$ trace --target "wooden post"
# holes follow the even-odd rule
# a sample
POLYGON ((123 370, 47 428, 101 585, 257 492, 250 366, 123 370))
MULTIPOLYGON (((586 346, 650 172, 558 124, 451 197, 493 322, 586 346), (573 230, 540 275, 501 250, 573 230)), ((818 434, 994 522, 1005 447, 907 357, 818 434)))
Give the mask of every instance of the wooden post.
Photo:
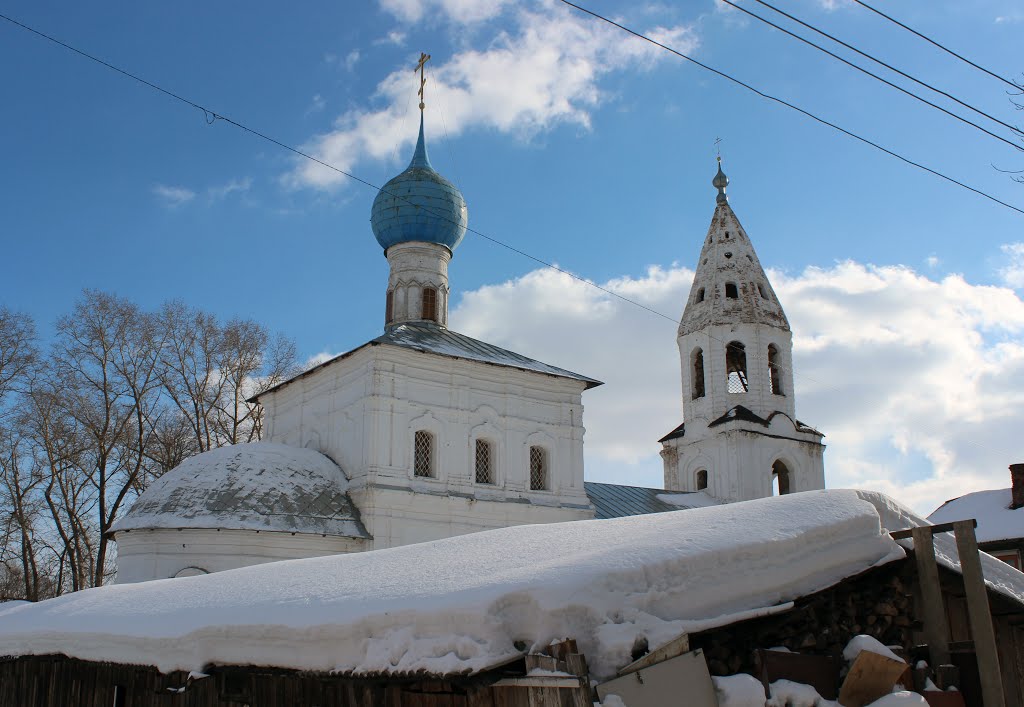
POLYGON ((968 610, 977 659, 985 707, 1005 707, 1005 701, 995 634, 976 538, 973 521, 954 522, 954 530, 968 605, 968 610))
POLYGON ((934 669, 949 663, 948 632, 947 619, 938 574, 933 545, 932 528, 927 526, 912 528, 912 535, 919 582, 922 597, 924 620, 924 633, 928 644, 931 663, 934 669))

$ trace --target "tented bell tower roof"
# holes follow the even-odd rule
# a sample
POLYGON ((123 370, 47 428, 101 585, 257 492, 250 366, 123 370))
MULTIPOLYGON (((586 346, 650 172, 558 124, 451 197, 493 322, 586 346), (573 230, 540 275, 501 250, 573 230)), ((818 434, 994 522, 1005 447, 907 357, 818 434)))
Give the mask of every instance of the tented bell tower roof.
POLYGON ((679 328, 679 335, 683 336, 716 324, 729 325, 739 323, 763 324, 790 331, 789 324, 781 305, 760 263, 750 240, 729 203, 725 191, 728 181, 719 164, 719 170, 712 183, 718 189, 717 204, 697 265, 694 280, 679 328))

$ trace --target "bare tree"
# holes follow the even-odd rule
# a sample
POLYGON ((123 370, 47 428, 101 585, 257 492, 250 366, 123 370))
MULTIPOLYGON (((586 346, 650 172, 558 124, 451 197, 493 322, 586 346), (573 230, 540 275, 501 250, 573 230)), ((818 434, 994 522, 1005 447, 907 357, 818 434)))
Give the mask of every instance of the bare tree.
POLYGON ((58 319, 54 341, 44 357, 36 348, 34 327, 30 318, 0 307, 0 597, 37 599, 103 584, 110 578, 110 528, 147 484, 194 454, 225 444, 259 440, 262 427, 261 408, 246 400, 295 372, 295 344, 251 320, 235 319, 222 325, 213 314, 170 301, 156 314, 144 312, 131 302, 109 293, 86 289, 69 314, 58 319))
POLYGON ((224 381, 218 406, 218 428, 223 442, 233 444, 261 439, 262 429, 262 408, 248 399, 282 381, 296 371, 296 350, 293 342, 280 336, 272 338, 266 328, 251 320, 231 320, 223 329, 219 372, 224 381))
MULTIPOLYGON (((160 385, 158 364, 163 343, 152 317, 140 311, 136 305, 109 293, 86 289, 71 315, 60 318, 57 325, 57 341, 53 356, 56 375, 60 382, 65 413, 78 424, 90 444, 80 471, 94 489, 95 506, 89 522, 95 531, 89 553, 93 586, 102 585, 108 572, 109 532, 125 500, 137 485, 149 460, 144 453, 152 427, 152 414, 158 404, 160 385)), ((87 532, 85 517, 73 520, 87 532)))

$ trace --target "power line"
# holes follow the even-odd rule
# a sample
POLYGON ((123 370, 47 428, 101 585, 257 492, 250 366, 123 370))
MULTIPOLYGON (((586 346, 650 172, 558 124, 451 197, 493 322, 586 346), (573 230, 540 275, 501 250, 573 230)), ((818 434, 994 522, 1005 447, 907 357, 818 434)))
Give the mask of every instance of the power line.
POLYGON ((853 0, 860 5, 908 31, 962 61, 975 68, 1008 85, 1016 90, 1023 90, 1024 86, 1003 77, 981 66, 923 34, 894 18, 875 8, 862 0, 853 0))
MULTIPOLYGON (((868 59, 910 80, 959 104, 964 107, 1009 129, 1019 135, 1024 136, 1024 132, 1018 127, 1007 123, 963 101, 949 93, 933 86, 889 64, 810 24, 763 0, 753 0, 760 4, 819 34, 868 59)), ((734 6, 746 12, 743 7, 734 6)))
POLYGON ((995 133, 912 92, 850 61, 811 41, 737 4, 731 0, 723 0, 721 1, 796 39, 889 86, 978 130, 1019 150, 1024 151, 1024 147, 995 133))
MULTIPOLYGON (((211 125, 219 120, 234 126, 254 136, 267 141, 295 154, 312 161, 378 191, 385 191, 372 183, 212 110, 180 95, 164 88, 0 13, 0 18, 168 96, 203 112, 207 124, 211 125)), ((477 230, 467 227, 467 231, 570 278, 626 303, 669 321, 675 326, 679 326, 679 320, 611 290, 477 230)), ((704 67, 704 65, 648 38, 569 2, 561 0, 570 5, 618 26, 627 31, 704 67)), ((789 371, 794 377, 835 389, 805 374, 797 375, 793 369, 782 364, 776 364, 779 369, 789 371)), ((709 67, 705 67, 765 97, 787 105, 784 101, 766 95, 709 67)), ((1021 210, 965 185, 960 185, 1017 211, 1021 210)), ((440 218, 456 223, 451 217, 426 207, 421 207, 440 218)), ((827 125, 831 124, 794 106, 789 106, 827 125)), ((708 339, 728 346, 724 339, 717 338, 707 331, 708 339)), ((920 166, 883 148, 878 148, 908 163, 920 166)), ((412 204, 406 197, 389 192, 384 193, 412 204)), ((860 140, 871 143, 836 126, 831 126, 860 140)), ((985 449, 979 443, 967 441, 980 449, 985 449)), ((936 172, 940 176, 957 182, 936 172)))
MULTIPOLYGON (((404 196, 385 191, 381 187, 270 136, 134 74, 5 15, 0 14, 0 18, 90 60, 198 110, 202 111, 208 124, 212 124, 219 120, 342 175, 377 191, 381 191, 400 200, 412 203, 404 196)), ((467 227, 467 231, 546 267, 566 275, 623 301, 677 324, 678 319, 664 314, 551 263, 477 230, 467 227)), ((427 207, 422 207, 439 217, 457 223, 450 217, 439 212, 435 213, 427 207)))
POLYGON ((669 52, 752 92, 763 98, 777 103, 798 112, 815 121, 827 126, 893 157, 905 163, 927 172, 1024 215, 1024 209, 1010 204, 947 175, 908 158, 875 142, 816 115, 788 101, 766 93, 743 81, 690 57, 675 49, 593 11, 567 0, 559 0, 565 4, 669 52))

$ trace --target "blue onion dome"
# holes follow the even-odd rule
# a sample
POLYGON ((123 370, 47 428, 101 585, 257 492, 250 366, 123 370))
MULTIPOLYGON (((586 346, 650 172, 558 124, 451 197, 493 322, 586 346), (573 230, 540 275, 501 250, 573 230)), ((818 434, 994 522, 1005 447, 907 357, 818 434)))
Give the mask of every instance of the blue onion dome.
POLYGON ((422 113, 418 139, 413 158, 406 170, 386 183, 374 200, 371 212, 371 226, 376 239, 385 250, 399 243, 415 241, 442 244, 453 252, 465 235, 468 222, 467 206, 461 192, 450 182, 433 169, 428 158, 424 136, 422 113))

